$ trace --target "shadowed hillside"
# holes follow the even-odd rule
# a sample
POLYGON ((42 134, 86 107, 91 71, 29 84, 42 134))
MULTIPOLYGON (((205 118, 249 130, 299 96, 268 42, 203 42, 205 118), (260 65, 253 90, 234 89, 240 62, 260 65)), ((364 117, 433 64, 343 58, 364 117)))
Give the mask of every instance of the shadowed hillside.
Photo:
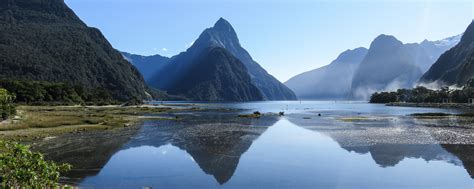
POLYGON ((147 99, 146 92, 147 88, 141 75, 130 63, 123 59, 122 55, 113 48, 98 29, 86 26, 62 0, 2 0, 0 6, 0 78, 43 81, 67 83, 83 86, 89 89, 104 89, 116 99, 123 101, 134 98, 147 99))

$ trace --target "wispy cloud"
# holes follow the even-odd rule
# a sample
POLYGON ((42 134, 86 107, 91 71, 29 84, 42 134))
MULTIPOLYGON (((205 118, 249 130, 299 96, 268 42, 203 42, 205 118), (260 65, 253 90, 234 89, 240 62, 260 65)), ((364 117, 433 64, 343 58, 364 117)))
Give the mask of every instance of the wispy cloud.
POLYGON ((162 48, 161 51, 166 52, 168 52, 168 49, 166 48, 162 48))

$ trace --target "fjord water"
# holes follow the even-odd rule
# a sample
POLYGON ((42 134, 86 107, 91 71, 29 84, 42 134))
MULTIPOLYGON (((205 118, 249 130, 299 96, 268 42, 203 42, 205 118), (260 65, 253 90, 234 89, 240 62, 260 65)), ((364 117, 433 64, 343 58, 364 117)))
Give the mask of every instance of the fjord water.
MULTIPOLYGON (((81 180, 79 185, 83 187, 106 188, 141 188, 145 187, 162 188, 451 188, 474 188, 474 147, 466 141, 444 138, 439 133, 449 132, 472 136, 472 131, 465 128, 447 128, 436 126, 431 120, 418 120, 408 115, 414 113, 435 112, 456 113, 455 110, 420 108, 390 107, 359 102, 256 102, 254 103, 196 104, 192 106, 221 109, 220 111, 185 112, 169 115, 183 117, 181 121, 167 120, 153 120, 145 121, 138 131, 105 161, 97 173, 86 175, 81 180), (268 115, 258 119, 238 118, 235 112, 222 110, 224 108, 236 108, 243 112, 259 111, 263 113, 285 111, 285 116, 268 115)), ((459 120, 437 120, 436 123, 457 124, 459 120)))

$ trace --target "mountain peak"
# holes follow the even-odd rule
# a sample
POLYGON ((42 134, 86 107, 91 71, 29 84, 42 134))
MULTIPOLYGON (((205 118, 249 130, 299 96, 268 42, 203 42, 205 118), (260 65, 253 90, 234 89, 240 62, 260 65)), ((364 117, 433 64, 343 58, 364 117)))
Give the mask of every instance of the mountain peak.
POLYGON ((228 49, 232 51, 236 49, 241 48, 240 45, 239 40, 235 31, 231 25, 226 19, 220 18, 214 25, 214 26, 205 30, 194 43, 190 49, 200 51, 212 46, 216 47, 222 47, 228 49))
MULTIPOLYGON (((296 97, 292 91, 272 76, 256 62, 252 58, 248 52, 241 46, 237 34, 230 23, 222 17, 213 26, 204 30, 190 48, 186 49, 186 56, 180 56, 184 59, 191 59, 202 54, 204 52, 210 47, 220 47, 225 49, 242 62, 248 71, 253 83, 259 88, 260 92, 264 95, 264 99, 271 100, 295 100, 296 97)), ((155 80, 159 80, 162 78, 158 78, 155 80)), ((182 60, 183 63, 187 61, 182 60)))
POLYGON ((336 60, 338 61, 345 62, 353 63, 360 62, 361 60, 366 54, 368 50, 367 49, 363 47, 358 47, 360 48, 350 49, 349 49, 345 51, 338 56, 336 60))
POLYGON ((212 28, 215 31, 224 33, 235 34, 236 37, 235 31, 232 26, 228 21, 221 17, 214 25, 212 28))
POLYGON ((382 34, 378 36, 374 39, 374 42, 381 42, 385 43, 390 42, 399 42, 395 37, 391 35, 382 34))
POLYGON ((468 43, 474 42, 474 20, 472 21, 471 22, 466 30, 463 35, 461 39, 461 42, 468 43))
POLYGON ((429 39, 425 39, 419 44, 423 44, 432 43, 432 41, 427 40, 429 39))
POLYGON ((374 40, 371 44, 370 49, 390 49, 396 47, 403 46, 403 43, 394 37, 394 36, 382 34, 380 35, 374 39, 374 40))
POLYGON ((225 19, 221 17, 222 18, 218 18, 220 19, 214 24, 214 28, 228 27, 232 27, 230 23, 225 19))

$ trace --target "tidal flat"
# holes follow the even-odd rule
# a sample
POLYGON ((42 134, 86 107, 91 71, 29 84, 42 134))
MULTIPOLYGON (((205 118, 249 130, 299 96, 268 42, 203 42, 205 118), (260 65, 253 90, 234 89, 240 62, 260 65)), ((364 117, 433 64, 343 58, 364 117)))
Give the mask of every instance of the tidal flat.
POLYGON ((135 126, 143 120, 150 119, 177 119, 165 115, 175 111, 183 111, 196 110, 200 108, 173 108, 165 106, 145 106, 127 106, 123 107, 119 106, 19 106, 17 109, 17 115, 11 120, 1 123, 0 128, 0 138, 4 140, 14 140, 26 142, 51 137, 55 137, 66 134, 117 129, 128 127, 135 126))

